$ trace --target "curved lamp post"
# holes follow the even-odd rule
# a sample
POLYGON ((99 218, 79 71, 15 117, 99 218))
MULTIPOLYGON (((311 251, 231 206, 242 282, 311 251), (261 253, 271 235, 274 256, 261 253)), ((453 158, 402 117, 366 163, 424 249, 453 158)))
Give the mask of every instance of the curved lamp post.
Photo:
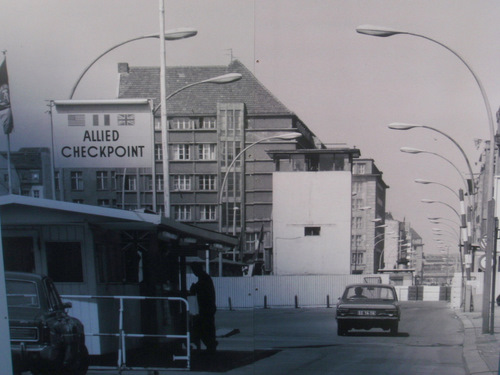
POLYGON ((430 37, 420 34, 378 26, 370 25, 363 25, 356 28, 356 32, 367 35, 381 37, 387 37, 400 34, 413 36, 425 39, 441 46, 456 56, 467 68, 472 75, 481 93, 484 103, 488 120, 490 149, 488 155, 488 167, 485 186, 486 196, 486 200, 488 201, 487 226, 486 268, 483 283, 482 324, 482 333, 494 333, 494 305, 493 301, 495 292, 495 286, 492 282, 492 268, 495 227, 494 185, 495 168, 494 164, 495 142, 495 125, 492 114, 490 103, 485 90, 479 78, 466 60, 458 53, 446 45, 430 37))
POLYGON ((444 184, 437 182, 427 180, 423 179, 415 179, 414 182, 417 183, 426 185, 427 184, 435 184, 444 187, 450 191, 460 200, 460 198, 457 192, 450 187, 444 184))
MULTIPOLYGON (((135 41, 143 39, 154 38, 159 39, 161 34, 151 34, 137 37, 130 39, 115 45, 105 51, 96 58, 86 67, 77 80, 73 86, 70 94, 69 99, 72 99, 78 85, 84 76, 91 67, 100 59, 105 55, 115 49, 125 44, 135 41)), ((190 28, 176 28, 178 29, 169 30, 164 33, 164 40, 171 41, 175 40, 188 38, 197 35, 197 30, 190 28)))
MULTIPOLYGON (((242 75, 238 73, 230 73, 218 76, 204 80, 192 83, 184 86, 178 89, 166 96, 165 101, 167 101, 174 96, 184 90, 194 86, 206 83, 220 84, 224 84, 234 82, 240 80, 242 77, 242 75)), ((161 107, 161 103, 154 108, 153 114, 155 115, 161 107)))
POLYGON ((455 208, 454 208, 450 205, 444 202, 437 200, 425 199, 421 199, 421 202, 430 204, 434 203, 438 203, 446 206, 452 210, 458 216, 459 220, 461 216, 460 215, 455 208))
MULTIPOLYGON (((466 190, 468 190, 468 185, 465 179, 460 171, 456 165, 447 158, 437 153, 425 150, 409 147, 401 147, 400 150, 402 152, 412 154, 419 154, 424 153, 434 155, 446 161, 458 172, 466 190)), ((470 197, 468 194, 469 202, 470 204, 470 197)))
MULTIPOLYGON (((285 133, 280 135, 276 135, 263 138, 256 141, 247 146, 235 156, 227 168, 224 177, 220 186, 220 191, 218 199, 219 211, 219 232, 223 231, 222 230, 222 196, 224 192, 224 188, 230 171, 233 166, 240 156, 244 154, 248 149, 260 143, 264 142, 268 140, 275 139, 290 140, 298 138, 302 136, 302 134, 297 132, 292 132, 290 133, 285 133)), ((235 228, 233 225, 233 232, 235 232, 235 228)))
POLYGON ((447 138, 455 144, 463 156, 466 162, 468 169, 472 186, 472 192, 470 192, 468 188, 469 193, 475 194, 477 190, 476 189, 476 185, 474 179, 474 175, 471 166, 470 162, 465 152, 461 146, 450 136, 444 132, 436 128, 428 126, 423 125, 400 123, 391 123, 388 127, 393 130, 408 130, 416 128, 421 128, 431 130, 439 133, 447 138))

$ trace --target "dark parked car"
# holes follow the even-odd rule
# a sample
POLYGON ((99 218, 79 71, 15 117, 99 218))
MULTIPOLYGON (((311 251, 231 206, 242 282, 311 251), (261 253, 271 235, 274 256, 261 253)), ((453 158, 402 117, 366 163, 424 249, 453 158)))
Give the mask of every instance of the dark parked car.
POLYGON ((6 283, 12 356, 13 360, 14 373, 19 374, 24 371, 30 371, 34 374, 69 375, 83 375, 87 373, 88 363, 88 352, 86 346, 83 325, 79 320, 68 315, 66 309, 71 307, 71 303, 63 303, 51 279, 46 276, 28 273, 12 272, 6 272, 6 283))
POLYGON ((380 328, 385 330, 389 330, 393 334, 397 334, 399 322, 401 314, 396 291, 392 285, 376 284, 355 284, 347 286, 343 294, 339 299, 336 310, 336 317, 338 329, 337 333, 341 336, 346 334, 351 329, 362 329, 369 330, 373 328, 380 328))

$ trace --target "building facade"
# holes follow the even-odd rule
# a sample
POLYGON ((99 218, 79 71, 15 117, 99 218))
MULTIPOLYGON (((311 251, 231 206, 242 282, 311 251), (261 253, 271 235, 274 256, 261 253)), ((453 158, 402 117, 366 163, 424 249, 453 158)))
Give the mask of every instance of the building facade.
POLYGON ((355 274, 364 273, 376 273, 380 265, 380 261, 384 247, 384 238, 385 228, 384 224, 386 200, 386 190, 390 187, 384 183, 382 176, 382 172, 377 168, 373 159, 357 159, 353 161, 352 181, 352 227, 351 250, 351 273, 355 274))
POLYGON ((323 145, 301 120, 266 89, 245 66, 237 60, 226 66, 166 67, 167 89, 169 93, 179 92, 167 100, 168 128, 167 155, 165 155, 158 106, 160 102, 160 67, 130 67, 125 63, 119 63, 119 99, 151 99, 154 104, 154 139, 153 166, 149 168, 79 168, 64 168, 57 174, 58 187, 65 183, 63 200, 82 203, 130 209, 143 209, 164 214, 178 221, 240 237, 239 252, 230 255, 236 260, 264 262, 263 272, 271 272, 272 236, 272 176, 274 165, 266 150, 322 149, 323 145), (225 73, 238 73, 243 76, 241 80, 223 85, 208 84, 190 85, 225 73), (293 139, 283 139, 278 136, 292 132, 300 136, 293 139), (168 163, 169 178, 164 178, 164 162, 168 163), (241 155, 242 150, 250 146, 248 150, 241 155))

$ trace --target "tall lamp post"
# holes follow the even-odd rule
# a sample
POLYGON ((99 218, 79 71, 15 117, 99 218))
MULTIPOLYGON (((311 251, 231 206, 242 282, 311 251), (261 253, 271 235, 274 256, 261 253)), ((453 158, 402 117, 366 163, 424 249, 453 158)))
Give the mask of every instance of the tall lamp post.
MULTIPOLYGON (((96 58, 85 68, 76 81, 73 86, 68 99, 72 99, 77 88, 79 84, 85 75, 88 71, 97 61, 110 52, 119 47, 124 45, 138 40, 147 39, 160 39, 160 34, 151 34, 133 38, 112 46, 102 53, 96 58)), ((197 30, 190 28, 178 28, 163 32, 164 40, 171 41, 191 37, 197 34, 197 30)))
MULTIPOLYGON (((239 157, 243 155, 247 150, 256 145, 269 140, 276 139, 289 140, 296 139, 302 136, 302 134, 298 132, 291 132, 267 137, 260 139, 248 145, 235 156, 227 168, 223 179, 219 189, 218 204, 219 210, 219 232, 222 232, 222 199, 225 187, 228 177, 230 171, 235 164, 239 157)), ((233 216, 233 234, 234 236, 236 231, 235 224, 235 219, 233 216)), ((220 262, 221 261, 221 257, 219 257, 220 262)))
POLYGON ((488 155, 488 167, 485 186, 486 196, 488 203, 487 226, 486 266, 483 283, 482 326, 482 333, 493 333, 493 316, 492 311, 494 307, 493 300, 495 287, 492 283, 492 275, 493 249, 495 245, 495 214, 494 189, 493 191, 495 170, 494 162, 495 144, 495 125, 493 119, 490 103, 485 90, 479 78, 464 58, 455 51, 446 45, 432 38, 420 34, 378 26, 368 25, 363 25, 356 28, 357 32, 365 35, 381 37, 387 37, 400 34, 413 36, 425 39, 441 46, 456 56, 467 68, 472 75, 478 86, 482 96, 484 103, 488 120, 490 149, 488 155))

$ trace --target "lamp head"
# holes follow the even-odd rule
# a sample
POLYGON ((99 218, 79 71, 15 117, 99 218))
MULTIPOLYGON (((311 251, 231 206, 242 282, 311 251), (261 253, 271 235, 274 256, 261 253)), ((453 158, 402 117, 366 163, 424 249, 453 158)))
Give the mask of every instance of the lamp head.
POLYGON ((434 203, 438 202, 436 200, 426 199, 421 199, 421 202, 426 203, 434 203))
POLYGON ((197 35, 197 30, 190 28, 182 27, 184 28, 179 28, 166 31, 164 34, 164 39, 167 40, 175 40, 188 38, 197 35))
POLYGON ((274 138, 284 139, 282 140, 287 140, 296 139, 302 136, 302 134, 298 132, 290 132, 292 133, 287 133, 280 135, 279 135, 274 138))
POLYGON ((399 31, 385 27, 372 25, 361 25, 356 28, 356 31, 361 34, 380 37, 386 37, 398 34, 403 34, 404 32, 399 31))
POLYGON ((394 130, 409 130, 414 128, 421 127, 420 125, 416 125, 403 123, 399 123, 395 122, 388 125, 388 128, 394 130))
POLYGON ((205 83, 210 83, 223 84, 237 81, 241 79, 242 75, 238 73, 230 73, 211 78, 203 81, 205 83))
POLYGON ((431 184, 431 181, 426 180, 422 179, 415 179, 414 182, 422 184, 431 184))
POLYGON ((405 153, 416 154, 424 152, 424 150, 416 149, 417 148, 406 147, 402 147, 401 146, 400 151, 405 153))

